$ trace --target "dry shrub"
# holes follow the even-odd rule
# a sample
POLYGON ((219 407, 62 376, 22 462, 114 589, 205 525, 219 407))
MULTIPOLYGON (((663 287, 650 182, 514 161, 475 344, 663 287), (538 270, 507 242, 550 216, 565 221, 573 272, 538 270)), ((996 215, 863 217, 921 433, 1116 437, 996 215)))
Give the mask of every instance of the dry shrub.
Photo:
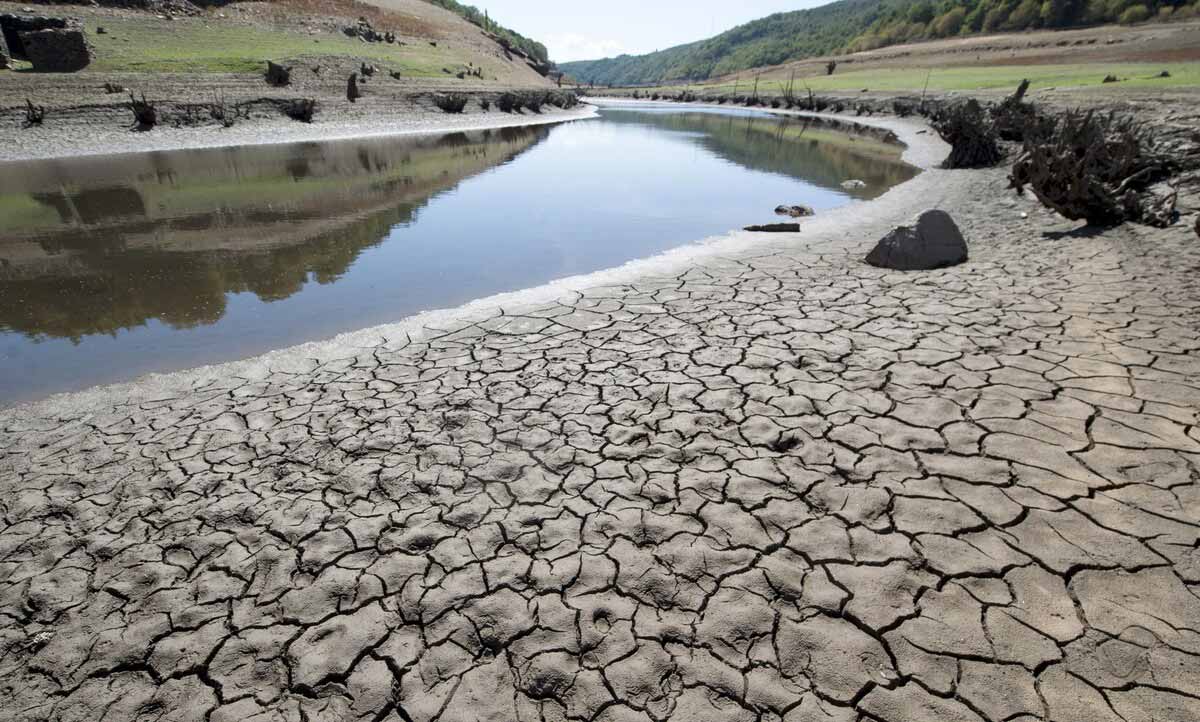
POLYGON ((463 112, 469 100, 467 95, 455 93, 434 96, 434 104, 445 113, 455 114, 459 114, 463 112))

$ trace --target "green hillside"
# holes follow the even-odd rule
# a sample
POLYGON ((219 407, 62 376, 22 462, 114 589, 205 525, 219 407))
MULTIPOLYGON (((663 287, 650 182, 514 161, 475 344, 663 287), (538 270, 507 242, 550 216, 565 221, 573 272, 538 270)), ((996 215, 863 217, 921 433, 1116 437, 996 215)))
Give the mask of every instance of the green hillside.
POLYGON ((712 38, 644 55, 562 63, 559 68, 582 83, 602 85, 658 84, 667 81, 697 81, 752 68, 780 64, 787 61, 842 52, 870 49, 907 42, 993 32, 1008 32, 1044 28, 1062 28, 1118 22, 1137 23, 1152 19, 1179 20, 1200 17, 1200 0, 939 0, 841 0, 817 8, 776 14, 742 25, 712 38))
POLYGON ((709 39, 639 56, 626 55, 609 59, 560 63, 559 68, 582 83, 624 85, 654 83, 666 80, 700 80, 749 68, 782 63, 791 59, 827 54, 845 46, 861 34, 883 15, 883 0, 842 0, 818 8, 775 14, 740 26, 709 39))

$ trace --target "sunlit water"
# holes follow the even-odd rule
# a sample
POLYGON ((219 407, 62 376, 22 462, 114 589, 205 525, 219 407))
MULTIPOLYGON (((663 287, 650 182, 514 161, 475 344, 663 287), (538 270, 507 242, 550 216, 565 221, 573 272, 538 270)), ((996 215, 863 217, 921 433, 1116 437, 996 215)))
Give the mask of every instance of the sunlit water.
POLYGON ((140 375, 239 358, 573 275, 604 269, 750 224, 779 221, 772 211, 779 204, 806 204, 820 211, 875 196, 917 172, 899 161, 902 148, 873 136, 841 134, 805 121, 746 111, 614 108, 603 109, 598 118, 564 124, 428 136, 170 152, 0 164, 0 405, 140 375), (864 189, 842 190, 843 180, 864 179, 864 189))

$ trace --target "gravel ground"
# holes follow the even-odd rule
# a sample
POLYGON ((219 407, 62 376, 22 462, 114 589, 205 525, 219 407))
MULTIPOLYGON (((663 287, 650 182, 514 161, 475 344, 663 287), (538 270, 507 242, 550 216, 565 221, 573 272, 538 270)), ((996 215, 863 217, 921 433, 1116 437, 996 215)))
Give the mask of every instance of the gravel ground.
MULTIPOLYGON (((741 233, 690 251, 451 312, 234 364, 152 378, 0 412, 0 720, 677 720, 1121 722, 1200 719, 1200 246, 1189 225, 1085 230, 1011 194, 1000 171, 928 171, 876 200, 813 219, 800 233, 762 241, 741 233), (859 259, 885 230, 931 206, 953 213, 971 244, 971 261, 946 271, 901 273, 869 268, 859 259)), ((891 121, 919 165, 932 166, 946 148, 909 121, 891 121)))

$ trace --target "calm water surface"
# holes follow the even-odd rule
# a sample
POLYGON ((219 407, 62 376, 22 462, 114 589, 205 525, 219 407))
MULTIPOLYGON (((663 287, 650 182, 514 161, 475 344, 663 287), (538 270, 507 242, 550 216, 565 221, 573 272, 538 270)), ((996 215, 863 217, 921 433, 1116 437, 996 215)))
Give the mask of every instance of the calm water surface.
POLYGON ((845 135, 809 122, 753 112, 611 107, 597 118, 559 125, 397 138, 169 152, 0 164, 0 405, 159 371, 231 360, 573 275, 603 269, 752 223, 773 222, 775 205, 805 203, 820 211, 877 195, 918 172, 900 161, 901 147, 867 135, 845 135), (865 189, 845 192, 839 183, 854 177, 868 182, 865 189))

